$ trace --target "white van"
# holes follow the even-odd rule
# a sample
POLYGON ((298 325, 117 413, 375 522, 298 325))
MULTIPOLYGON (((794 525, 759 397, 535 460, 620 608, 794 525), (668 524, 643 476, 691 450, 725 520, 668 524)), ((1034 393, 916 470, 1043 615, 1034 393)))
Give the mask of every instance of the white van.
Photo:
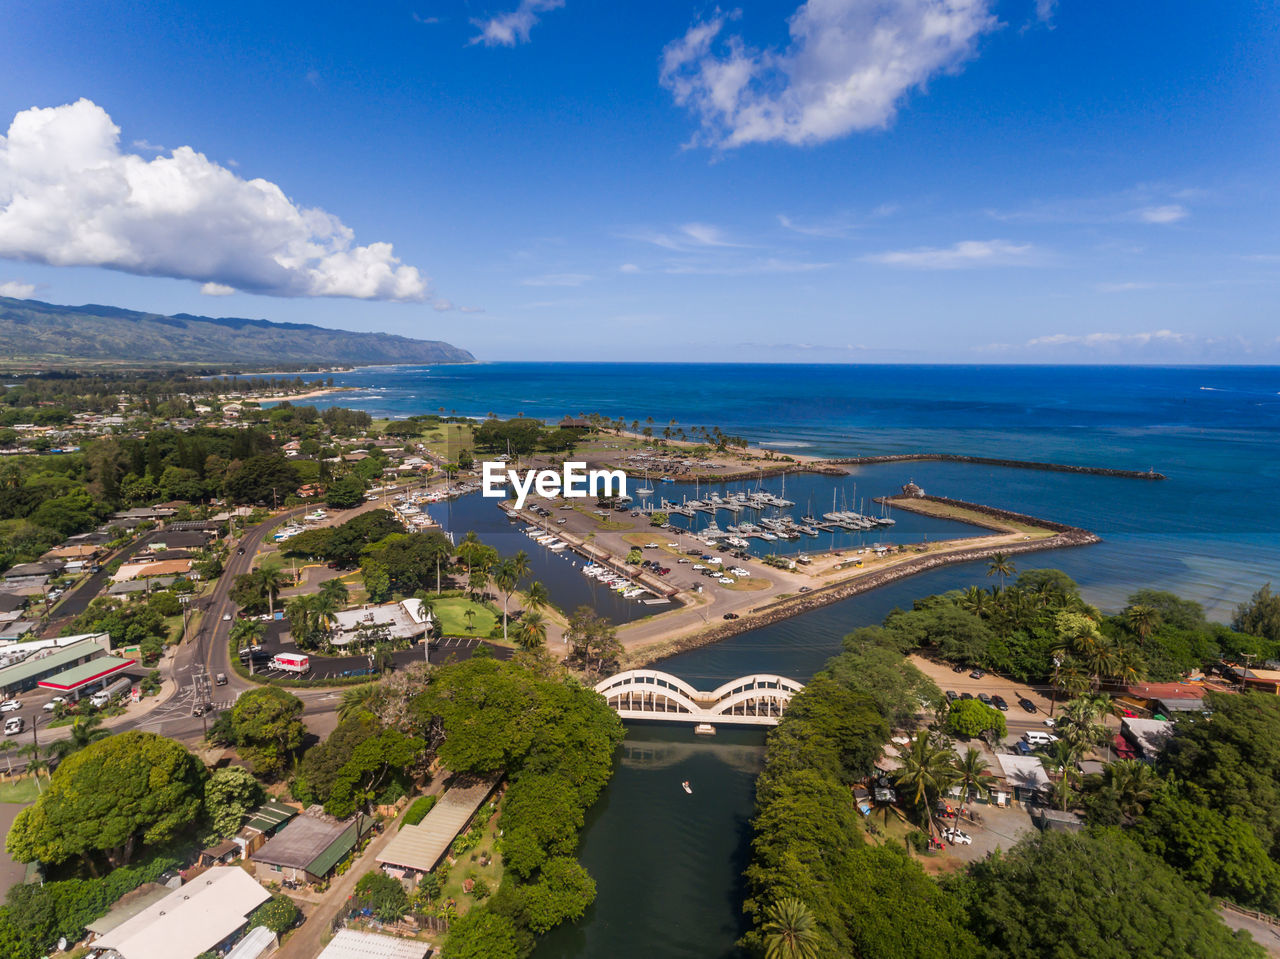
POLYGON ((1057 741, 1057 737, 1050 733, 1037 730, 1028 730, 1022 734, 1022 739, 1032 746, 1045 746, 1057 741))

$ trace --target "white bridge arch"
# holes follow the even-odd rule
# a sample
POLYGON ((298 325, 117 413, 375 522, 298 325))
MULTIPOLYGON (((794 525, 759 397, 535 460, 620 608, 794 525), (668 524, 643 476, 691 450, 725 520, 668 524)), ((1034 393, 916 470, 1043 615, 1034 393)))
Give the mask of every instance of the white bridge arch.
POLYGON ((625 671, 600 681, 594 688, 623 719, 671 721, 699 724, 758 725, 776 725, 793 695, 803 689, 803 684, 775 674, 757 674, 744 676, 726 683, 709 692, 697 690, 676 676, 657 670, 636 669, 625 671))

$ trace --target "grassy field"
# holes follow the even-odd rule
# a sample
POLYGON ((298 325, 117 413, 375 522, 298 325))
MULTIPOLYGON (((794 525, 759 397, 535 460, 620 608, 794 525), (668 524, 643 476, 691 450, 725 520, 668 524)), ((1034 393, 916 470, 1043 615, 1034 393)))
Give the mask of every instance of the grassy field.
POLYGON ((490 608, 464 597, 446 597, 434 601, 433 607, 440 624, 441 635, 465 637, 475 636, 482 637, 488 636, 494 625, 500 623, 500 614, 496 615, 490 608), (469 629, 465 613, 469 609, 475 612, 469 629))
POLYGON ((0 783, 0 802, 25 804, 35 801, 39 794, 35 780, 30 777, 20 779, 9 782, 0 783))

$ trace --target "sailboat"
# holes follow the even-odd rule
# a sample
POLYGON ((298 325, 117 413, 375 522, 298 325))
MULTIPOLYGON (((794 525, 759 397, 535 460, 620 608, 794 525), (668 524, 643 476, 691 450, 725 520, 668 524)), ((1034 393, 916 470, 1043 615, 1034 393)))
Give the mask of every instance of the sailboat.
POLYGON ((681 783, 681 785, 684 791, 688 794, 692 794, 692 789, 689 781, 686 780, 681 783))
POLYGON ((644 485, 635 491, 638 497, 647 497, 653 495, 654 489, 649 484, 647 470, 645 470, 644 485))

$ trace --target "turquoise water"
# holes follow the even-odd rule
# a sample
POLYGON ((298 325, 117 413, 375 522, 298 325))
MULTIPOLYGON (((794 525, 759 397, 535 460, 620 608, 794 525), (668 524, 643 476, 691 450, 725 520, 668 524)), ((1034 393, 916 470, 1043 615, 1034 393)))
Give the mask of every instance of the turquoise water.
MULTIPOLYGON (((886 494, 911 478, 931 492, 1028 512, 1092 529, 1105 539, 1095 546, 1024 556, 1019 565, 1062 567, 1082 584, 1087 597, 1104 608, 1118 608, 1133 589, 1146 586, 1169 589, 1204 603, 1211 615, 1224 620, 1261 582, 1280 578, 1280 395, 1280 369, 1201 369, 490 364, 477 366, 359 371, 336 379, 363 389, 328 402, 395 416, 438 411, 557 418, 589 411, 642 422, 652 415, 657 434, 674 418, 680 426, 714 426, 785 450, 826 455, 937 451, 1164 472, 1168 480, 1155 482, 944 463, 893 464, 859 468, 844 487, 857 483, 859 497, 886 494)), ((610 787, 590 814, 579 854, 598 883, 598 900, 581 922, 555 930, 538 946, 537 959, 652 958, 731 959, 741 930, 741 875, 748 854, 754 777, 761 755, 760 734, 725 729, 713 740, 697 740, 689 729, 632 726, 610 787), (695 786, 691 797, 678 788, 684 778, 695 786)), ((752 671, 778 672, 804 681, 838 650, 842 635, 928 593, 988 582, 984 563, 945 568, 670 659, 662 666, 703 689, 752 671)), ((790 477, 786 494, 803 508, 809 491, 830 480, 790 477)), ((899 516, 898 536, 925 535, 899 516)))
MULTIPOLYGON (((473 416, 522 414, 549 419, 591 412, 645 423, 652 416, 654 430, 715 426, 783 450, 824 455, 854 455, 904 451, 936 451, 1159 471, 1169 478, 1160 483, 941 463, 913 463, 861 468, 853 477, 861 497, 892 492, 910 477, 934 493, 1025 511, 1093 529, 1105 543, 1055 558, 1101 607, 1116 608, 1134 588, 1153 584, 1204 602, 1211 615, 1226 620, 1239 602, 1280 570, 1280 445, 1280 368, 1002 367, 504 363, 432 368, 399 367, 358 370, 334 379, 358 390, 315 402, 361 408, 383 417, 443 411, 473 416)), ((797 483, 792 477, 787 494, 803 506, 797 483)))

